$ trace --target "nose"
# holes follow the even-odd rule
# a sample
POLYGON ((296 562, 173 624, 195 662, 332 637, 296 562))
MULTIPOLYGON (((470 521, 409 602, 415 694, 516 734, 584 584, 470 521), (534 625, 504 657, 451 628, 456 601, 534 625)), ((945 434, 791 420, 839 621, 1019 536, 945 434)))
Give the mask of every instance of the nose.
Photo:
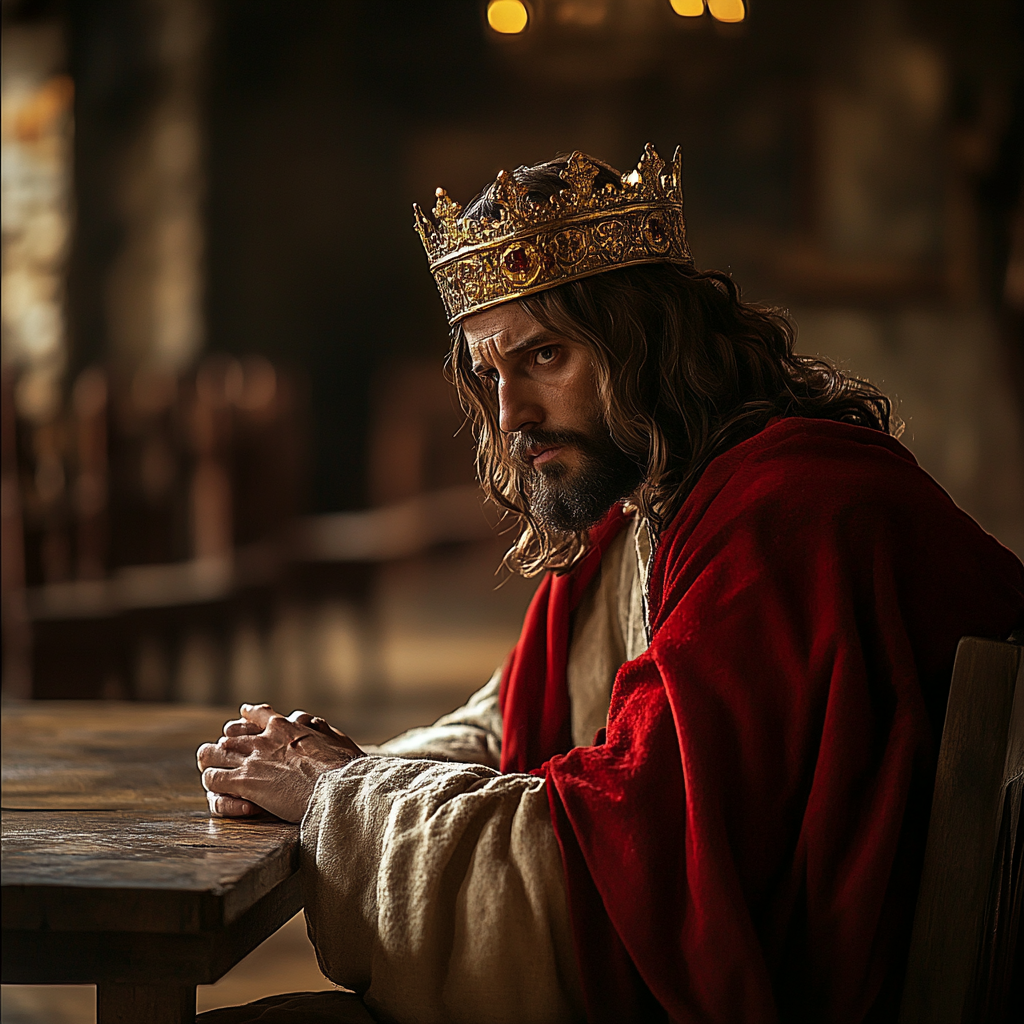
POLYGON ((544 412, 527 382, 518 379, 514 375, 507 378, 503 376, 499 383, 498 391, 499 407, 499 426, 504 433, 512 433, 532 429, 540 426, 544 418, 544 412))

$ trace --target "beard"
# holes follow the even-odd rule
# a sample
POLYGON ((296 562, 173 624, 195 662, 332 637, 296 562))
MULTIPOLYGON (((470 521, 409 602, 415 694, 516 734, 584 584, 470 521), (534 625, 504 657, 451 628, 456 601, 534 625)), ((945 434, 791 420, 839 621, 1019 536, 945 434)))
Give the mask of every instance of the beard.
POLYGON ((643 470, 630 456, 617 446, 609 434, 585 434, 581 432, 536 430, 514 434, 508 447, 511 459, 529 482, 529 510, 541 525, 559 532, 583 531, 599 522, 613 505, 633 492, 643 479, 643 470), (535 469, 526 452, 539 445, 560 445, 573 448, 578 452, 578 464, 572 468, 554 460, 535 469))

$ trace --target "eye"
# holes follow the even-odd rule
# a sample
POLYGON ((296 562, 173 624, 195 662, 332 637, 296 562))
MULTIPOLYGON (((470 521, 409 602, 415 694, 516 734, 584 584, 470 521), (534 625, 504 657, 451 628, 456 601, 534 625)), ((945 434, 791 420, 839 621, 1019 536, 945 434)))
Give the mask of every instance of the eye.
POLYGON ((497 370, 493 368, 488 369, 483 369, 476 371, 476 375, 486 389, 491 390, 496 386, 498 378, 497 370))
POLYGON ((558 346, 546 346, 537 350, 535 354, 535 362, 540 365, 545 365, 554 361, 558 353, 558 346))

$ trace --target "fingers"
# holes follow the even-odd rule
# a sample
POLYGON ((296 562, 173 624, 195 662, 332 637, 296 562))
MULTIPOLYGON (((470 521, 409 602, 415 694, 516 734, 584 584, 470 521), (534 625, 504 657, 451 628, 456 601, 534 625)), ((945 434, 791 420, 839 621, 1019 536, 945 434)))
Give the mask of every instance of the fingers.
MULTIPOLYGON (((262 731, 265 725, 255 721, 250 721, 246 717, 226 722, 223 731, 225 736, 254 735, 262 731)), ((309 727, 314 719, 310 713, 302 710, 295 710, 287 717, 287 721, 309 727)), ((268 708, 272 717, 278 716, 269 705, 262 705, 254 706, 246 705, 243 707, 268 708)))
POLYGON ((207 792, 208 805, 211 815, 223 817, 239 817, 250 816, 259 812, 259 808, 251 802, 232 795, 213 792, 207 792))
MULTIPOLYGON (((250 720, 244 717, 224 723, 223 734, 227 736, 233 736, 254 735, 262 731, 265 726, 254 720, 250 720)), ((301 709, 297 709, 287 716, 287 721, 328 734, 334 731, 323 718, 316 717, 301 709)), ((245 707, 269 708, 269 705, 249 706, 245 707)), ((271 717, 277 714, 270 707, 271 717)))
POLYGON ((230 736, 253 735, 258 733, 262 730, 259 726, 242 718, 236 720, 232 720, 224 724, 223 733, 226 736, 230 736))
POLYGON ((232 768, 241 766, 244 762, 246 757, 252 753, 256 746, 259 738, 258 736, 223 737, 215 743, 207 743, 200 746, 197 751, 197 765, 201 771, 209 767, 227 767, 232 768))
POLYGON ((241 715, 244 720, 256 726, 261 730, 265 729, 273 718, 284 718, 268 704, 261 704, 255 705, 243 704, 239 707, 241 715))
POLYGON ((363 756, 364 752, 349 736, 332 726, 325 720, 319 717, 313 717, 310 727, 325 735, 336 746, 357 756, 363 756))
POLYGON ((204 788, 208 793, 225 794, 237 793, 243 781, 236 769, 210 767, 202 770, 201 779, 204 788))

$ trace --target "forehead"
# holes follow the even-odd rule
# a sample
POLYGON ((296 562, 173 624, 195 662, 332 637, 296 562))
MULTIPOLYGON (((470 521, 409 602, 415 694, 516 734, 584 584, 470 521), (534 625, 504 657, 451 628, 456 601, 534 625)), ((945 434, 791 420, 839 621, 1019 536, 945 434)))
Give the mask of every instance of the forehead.
POLYGON ((511 301, 470 316, 463 322, 462 327, 471 355, 476 359, 486 356, 488 349, 494 349, 498 355, 527 340, 541 337, 547 333, 518 301, 511 301))

